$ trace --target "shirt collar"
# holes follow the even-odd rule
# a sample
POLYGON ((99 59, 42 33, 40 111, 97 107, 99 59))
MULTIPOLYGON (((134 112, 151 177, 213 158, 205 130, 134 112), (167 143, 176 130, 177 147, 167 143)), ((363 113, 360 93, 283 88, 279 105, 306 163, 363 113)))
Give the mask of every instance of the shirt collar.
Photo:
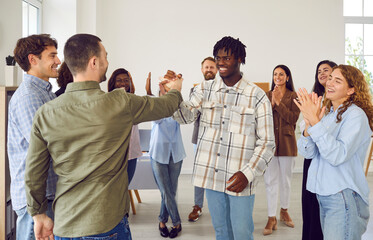
POLYGON ((27 84, 29 84, 35 86, 35 87, 43 89, 49 92, 50 91, 52 90, 52 86, 50 82, 39 78, 33 75, 26 74, 24 75, 24 79, 23 81, 27 84))
POLYGON ((93 89, 97 89, 101 90, 99 83, 96 81, 85 81, 83 82, 73 82, 68 84, 66 88, 66 92, 80 91, 93 89))
POLYGON ((217 80, 213 80, 215 81, 215 86, 214 88, 216 92, 228 90, 232 90, 236 92, 242 93, 249 83, 243 76, 242 77, 234 86, 230 87, 227 86, 222 79, 223 78, 218 78, 217 80))

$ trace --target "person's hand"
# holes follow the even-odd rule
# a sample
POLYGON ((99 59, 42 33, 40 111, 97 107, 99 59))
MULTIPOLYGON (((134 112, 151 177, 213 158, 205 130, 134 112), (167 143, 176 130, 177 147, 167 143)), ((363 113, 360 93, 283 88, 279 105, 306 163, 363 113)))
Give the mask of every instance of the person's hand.
POLYGON ((275 86, 274 90, 272 92, 272 106, 274 106, 274 104, 279 105, 283 96, 283 95, 277 86, 275 86))
POLYGON ((50 218, 45 214, 38 214, 34 216, 33 217, 34 223, 34 227, 35 239, 38 240, 54 240, 53 230, 54 224, 52 219, 50 218))
POLYGON ((162 79, 161 83, 163 86, 166 92, 167 92, 172 89, 175 89, 179 91, 180 92, 181 90, 183 78, 182 80, 182 74, 180 74, 176 75, 176 74, 174 71, 168 70, 166 74, 162 79))
POLYGON ((292 100, 294 101, 294 102, 298 107, 302 113, 306 124, 307 129, 309 127, 307 126, 312 126, 319 122, 323 116, 325 112, 325 107, 323 107, 320 111, 320 108, 322 97, 318 97, 316 93, 313 93, 309 95, 305 89, 299 89, 297 93, 297 99, 292 100))
POLYGON ((130 81, 130 93, 134 94, 133 93, 135 92, 135 88, 133 82, 132 76, 131 75, 129 71, 128 74, 130 81))
POLYGON ((150 71, 146 80, 146 84, 145 88, 147 93, 147 95, 153 95, 151 89, 151 73, 150 71))
POLYGON ((248 184, 248 180, 244 174, 240 171, 237 171, 227 182, 227 184, 231 184, 226 188, 229 192, 230 191, 238 193, 242 192, 246 187, 248 184))
MULTIPOLYGON (((159 88, 160 92, 159 90, 159 95, 162 96, 166 94, 167 92, 165 88, 165 84, 164 86, 165 83, 162 83, 163 81, 159 83, 159 88)), ((166 81, 168 81, 167 79, 166 81)))

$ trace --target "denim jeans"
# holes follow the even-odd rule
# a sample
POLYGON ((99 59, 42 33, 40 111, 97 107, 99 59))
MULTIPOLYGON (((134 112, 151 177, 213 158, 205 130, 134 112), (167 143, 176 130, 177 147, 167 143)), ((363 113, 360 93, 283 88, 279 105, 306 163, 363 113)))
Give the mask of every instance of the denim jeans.
POLYGON ((195 186, 194 189, 194 201, 195 205, 199 206, 201 209, 203 206, 204 196, 204 192, 205 190, 206 189, 195 186))
POLYGON ((128 215, 126 215, 120 222, 117 226, 108 232, 100 234, 90 236, 73 238, 68 238, 55 236, 55 240, 132 240, 131 234, 128 221, 128 215))
POLYGON ((209 211, 211 215, 213 226, 215 230, 216 240, 254 240, 253 234, 254 228, 253 218, 252 218, 255 195, 247 196, 235 196, 229 195, 223 192, 218 192, 210 189, 206 189, 206 199, 207 197, 209 211))
POLYGON ((128 185, 130 184, 132 180, 136 169, 137 163, 137 158, 129 160, 128 161, 128 165, 127 169, 128 177, 128 185))
MULTIPOLYGON (((33 218, 29 215, 27 211, 27 207, 25 207, 15 211, 17 215, 16 230, 16 239, 19 240, 33 240, 35 239, 34 230, 34 223, 33 218)), ((47 213, 46 211, 47 216, 54 220, 54 214, 52 209, 52 205, 53 201, 52 200, 48 200, 48 204, 47 213)))
POLYGON ((153 159, 151 159, 152 168, 155 179, 161 194, 162 199, 161 203, 160 212, 158 219, 161 222, 166 223, 168 220, 169 215, 171 219, 174 227, 181 223, 178 209, 176 199, 176 194, 178 182, 178 177, 179 177, 182 165, 182 160, 174 164, 172 156, 168 164, 161 164, 157 162, 153 159))
POLYGON ((361 237, 366 230, 369 218, 369 207, 356 192, 350 189, 346 189, 333 195, 325 196, 317 195, 320 207, 320 217, 321 225, 324 237, 324 240, 330 240, 334 239, 345 240, 350 240, 361 239, 361 237))

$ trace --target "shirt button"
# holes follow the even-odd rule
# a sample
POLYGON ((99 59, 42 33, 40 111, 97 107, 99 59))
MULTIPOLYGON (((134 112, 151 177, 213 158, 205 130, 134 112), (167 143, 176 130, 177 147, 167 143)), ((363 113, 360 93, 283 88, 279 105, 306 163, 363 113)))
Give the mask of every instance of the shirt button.
POLYGON ((224 108, 227 108, 227 105, 224 105, 224 108))
POLYGON ((221 123, 224 124, 224 121, 221 123))
POLYGON ((222 136, 220 139, 221 140, 223 140, 222 136))
POLYGON ((229 90, 226 90, 226 93, 229 93, 229 90))
POLYGON ((215 172, 218 172, 218 169, 215 169, 215 172))
POLYGON ((220 153, 217 153, 217 156, 220 156, 220 153))

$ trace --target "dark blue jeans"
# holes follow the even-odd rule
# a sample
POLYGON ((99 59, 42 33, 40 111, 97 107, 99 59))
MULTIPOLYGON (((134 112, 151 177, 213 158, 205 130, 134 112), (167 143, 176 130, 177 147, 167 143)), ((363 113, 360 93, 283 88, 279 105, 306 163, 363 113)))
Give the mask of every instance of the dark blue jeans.
POLYGON ((67 238, 55 236, 55 240, 132 240, 131 234, 127 217, 127 215, 126 215, 115 228, 108 232, 100 234, 90 236, 73 238, 67 238))

